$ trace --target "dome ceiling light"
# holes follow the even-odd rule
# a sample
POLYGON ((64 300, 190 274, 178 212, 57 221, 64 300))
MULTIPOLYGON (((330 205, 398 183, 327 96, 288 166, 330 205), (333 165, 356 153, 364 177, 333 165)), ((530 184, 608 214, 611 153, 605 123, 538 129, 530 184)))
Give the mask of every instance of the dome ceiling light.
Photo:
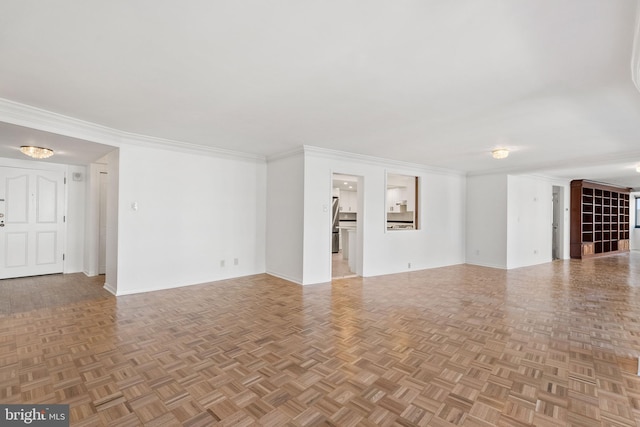
POLYGON ((42 147, 30 146, 21 146, 20 151, 24 154, 30 157, 37 159, 45 159, 51 157, 54 153, 52 149, 42 147))
POLYGON ((498 148, 491 151, 493 159, 502 159, 507 158, 509 154, 509 150, 505 148, 498 148))

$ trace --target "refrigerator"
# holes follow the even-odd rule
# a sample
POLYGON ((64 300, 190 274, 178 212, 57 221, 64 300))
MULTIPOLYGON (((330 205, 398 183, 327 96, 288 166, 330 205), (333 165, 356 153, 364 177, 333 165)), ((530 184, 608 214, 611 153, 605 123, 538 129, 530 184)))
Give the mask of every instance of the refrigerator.
POLYGON ((332 253, 339 253, 339 231, 338 227, 339 223, 339 197, 333 197, 332 200, 332 253))

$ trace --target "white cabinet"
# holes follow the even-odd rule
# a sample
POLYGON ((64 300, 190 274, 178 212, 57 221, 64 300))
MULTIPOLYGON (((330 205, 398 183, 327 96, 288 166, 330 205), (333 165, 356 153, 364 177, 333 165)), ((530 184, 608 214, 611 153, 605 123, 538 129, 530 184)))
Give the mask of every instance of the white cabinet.
POLYGON ((386 207, 387 212, 398 212, 398 209, 396 207, 396 203, 399 198, 398 189, 399 188, 392 188, 387 190, 386 207))
POLYGON ((357 192, 353 191, 346 191, 340 190, 340 197, 339 201, 340 205, 340 212, 350 212, 354 213, 357 212, 357 192))
POLYGON ((405 190, 405 195, 404 199, 407 200, 407 212, 415 212, 416 196, 416 190, 415 179, 410 179, 412 180, 408 180, 408 184, 405 190))
POLYGON ((407 200, 407 191, 406 187, 397 187, 395 188, 391 188, 387 190, 387 200, 386 204, 387 208, 387 212, 396 213, 401 212, 403 208, 398 204, 407 200))

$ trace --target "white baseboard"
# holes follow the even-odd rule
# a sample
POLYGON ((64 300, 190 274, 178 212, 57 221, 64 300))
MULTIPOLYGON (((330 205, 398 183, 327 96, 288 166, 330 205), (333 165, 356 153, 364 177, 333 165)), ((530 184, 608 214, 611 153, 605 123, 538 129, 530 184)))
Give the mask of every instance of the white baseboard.
POLYGON ((117 290, 109 284, 105 282, 104 286, 102 287, 105 289, 109 292, 115 296, 117 296, 117 290))

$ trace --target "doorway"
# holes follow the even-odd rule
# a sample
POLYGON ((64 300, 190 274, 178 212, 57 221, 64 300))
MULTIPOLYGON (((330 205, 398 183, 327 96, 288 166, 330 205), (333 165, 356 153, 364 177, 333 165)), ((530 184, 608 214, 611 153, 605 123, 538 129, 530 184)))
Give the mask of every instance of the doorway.
POLYGON ((353 175, 334 173, 332 177, 332 227, 331 232, 332 244, 331 263, 332 279, 357 276, 358 267, 361 251, 358 238, 359 228, 359 218, 361 211, 359 202, 360 178, 353 175))
POLYGON ((62 273, 64 266, 64 187, 65 177, 62 171, 4 167, 0 167, 0 240, 4 242, 0 247, 0 279, 62 273))
POLYGON ((555 260, 563 258, 562 254, 563 252, 562 236, 564 235, 564 214, 563 216, 564 208, 564 188, 560 186, 553 186, 552 191, 552 231, 551 229, 552 237, 552 260, 555 260))
POLYGON ((98 215, 98 275, 106 275, 106 251, 107 229, 107 202, 108 180, 108 176, 106 171, 101 171, 99 174, 99 197, 98 204, 99 204, 98 215))

